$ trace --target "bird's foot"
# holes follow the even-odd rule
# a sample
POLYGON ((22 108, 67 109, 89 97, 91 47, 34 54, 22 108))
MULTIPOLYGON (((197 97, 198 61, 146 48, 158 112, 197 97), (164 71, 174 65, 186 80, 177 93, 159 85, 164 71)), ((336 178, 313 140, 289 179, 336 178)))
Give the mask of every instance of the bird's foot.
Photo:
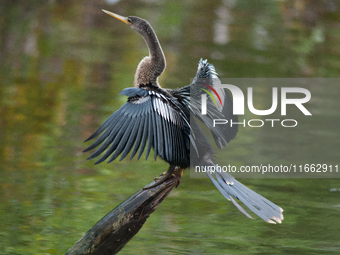
POLYGON ((159 176, 154 178, 154 181, 158 182, 158 181, 162 179, 164 175, 165 176, 167 172, 167 171, 164 172, 159 175, 159 176))
MULTIPOLYGON (((164 172, 158 177, 154 178, 155 183, 151 185, 144 188, 145 189, 150 189, 155 187, 161 184, 167 180, 168 179, 172 177, 175 170, 176 169, 178 168, 174 167, 176 166, 170 165, 169 169, 165 172, 164 172)), ((180 184, 176 184, 176 188, 178 185, 180 184)))
POLYGON ((176 167, 173 174, 175 176, 179 176, 181 177, 177 180, 177 184, 175 185, 176 189, 179 185, 181 180, 181 178, 183 174, 184 168, 176 167))

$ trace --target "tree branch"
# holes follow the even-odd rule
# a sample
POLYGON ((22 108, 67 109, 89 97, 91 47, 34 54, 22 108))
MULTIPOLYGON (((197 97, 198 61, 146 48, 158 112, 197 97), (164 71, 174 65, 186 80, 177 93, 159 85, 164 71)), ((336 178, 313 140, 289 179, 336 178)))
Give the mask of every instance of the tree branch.
POLYGON ((174 174, 163 182, 156 186, 148 190, 147 187, 155 184, 155 182, 151 183, 138 191, 123 202, 104 217, 97 223, 80 239, 69 249, 66 255, 72 255, 99 254, 103 255, 110 254, 116 254, 123 248, 142 227, 151 213, 155 211, 158 206, 169 194, 173 188, 178 186, 182 175, 182 171, 176 168, 174 174))

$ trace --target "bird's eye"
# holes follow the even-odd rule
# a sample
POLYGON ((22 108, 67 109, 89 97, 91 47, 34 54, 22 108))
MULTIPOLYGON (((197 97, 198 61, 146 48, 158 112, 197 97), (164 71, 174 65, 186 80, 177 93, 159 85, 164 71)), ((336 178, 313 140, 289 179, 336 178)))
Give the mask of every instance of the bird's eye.
POLYGON ((128 18, 127 21, 130 25, 131 23, 132 22, 130 18, 128 18))

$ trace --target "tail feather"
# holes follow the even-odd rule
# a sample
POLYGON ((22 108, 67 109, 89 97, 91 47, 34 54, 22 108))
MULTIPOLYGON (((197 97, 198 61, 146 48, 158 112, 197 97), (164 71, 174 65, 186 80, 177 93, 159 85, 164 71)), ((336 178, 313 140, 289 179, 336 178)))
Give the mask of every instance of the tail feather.
POLYGON ((207 170, 207 174, 217 188, 227 199, 232 201, 235 206, 244 214, 248 217, 252 218, 233 198, 239 199, 242 202, 254 213, 267 222, 275 224, 277 223, 281 223, 283 219, 282 208, 278 206, 262 196, 258 194, 238 181, 228 173, 220 172, 208 172, 207 170))

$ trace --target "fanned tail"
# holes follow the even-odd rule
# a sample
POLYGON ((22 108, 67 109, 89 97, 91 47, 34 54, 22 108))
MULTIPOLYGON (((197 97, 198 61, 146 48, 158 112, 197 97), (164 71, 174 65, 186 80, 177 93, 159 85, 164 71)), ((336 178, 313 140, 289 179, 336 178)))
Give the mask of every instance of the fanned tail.
POLYGON ((272 224, 281 223, 284 217, 282 213, 283 209, 270 201, 264 197, 258 194, 235 179, 234 177, 227 173, 223 172, 210 172, 206 171, 208 176, 217 188, 227 199, 232 201, 235 206, 244 214, 248 217, 252 218, 233 198, 239 199, 242 202, 253 212, 265 221, 272 224))

